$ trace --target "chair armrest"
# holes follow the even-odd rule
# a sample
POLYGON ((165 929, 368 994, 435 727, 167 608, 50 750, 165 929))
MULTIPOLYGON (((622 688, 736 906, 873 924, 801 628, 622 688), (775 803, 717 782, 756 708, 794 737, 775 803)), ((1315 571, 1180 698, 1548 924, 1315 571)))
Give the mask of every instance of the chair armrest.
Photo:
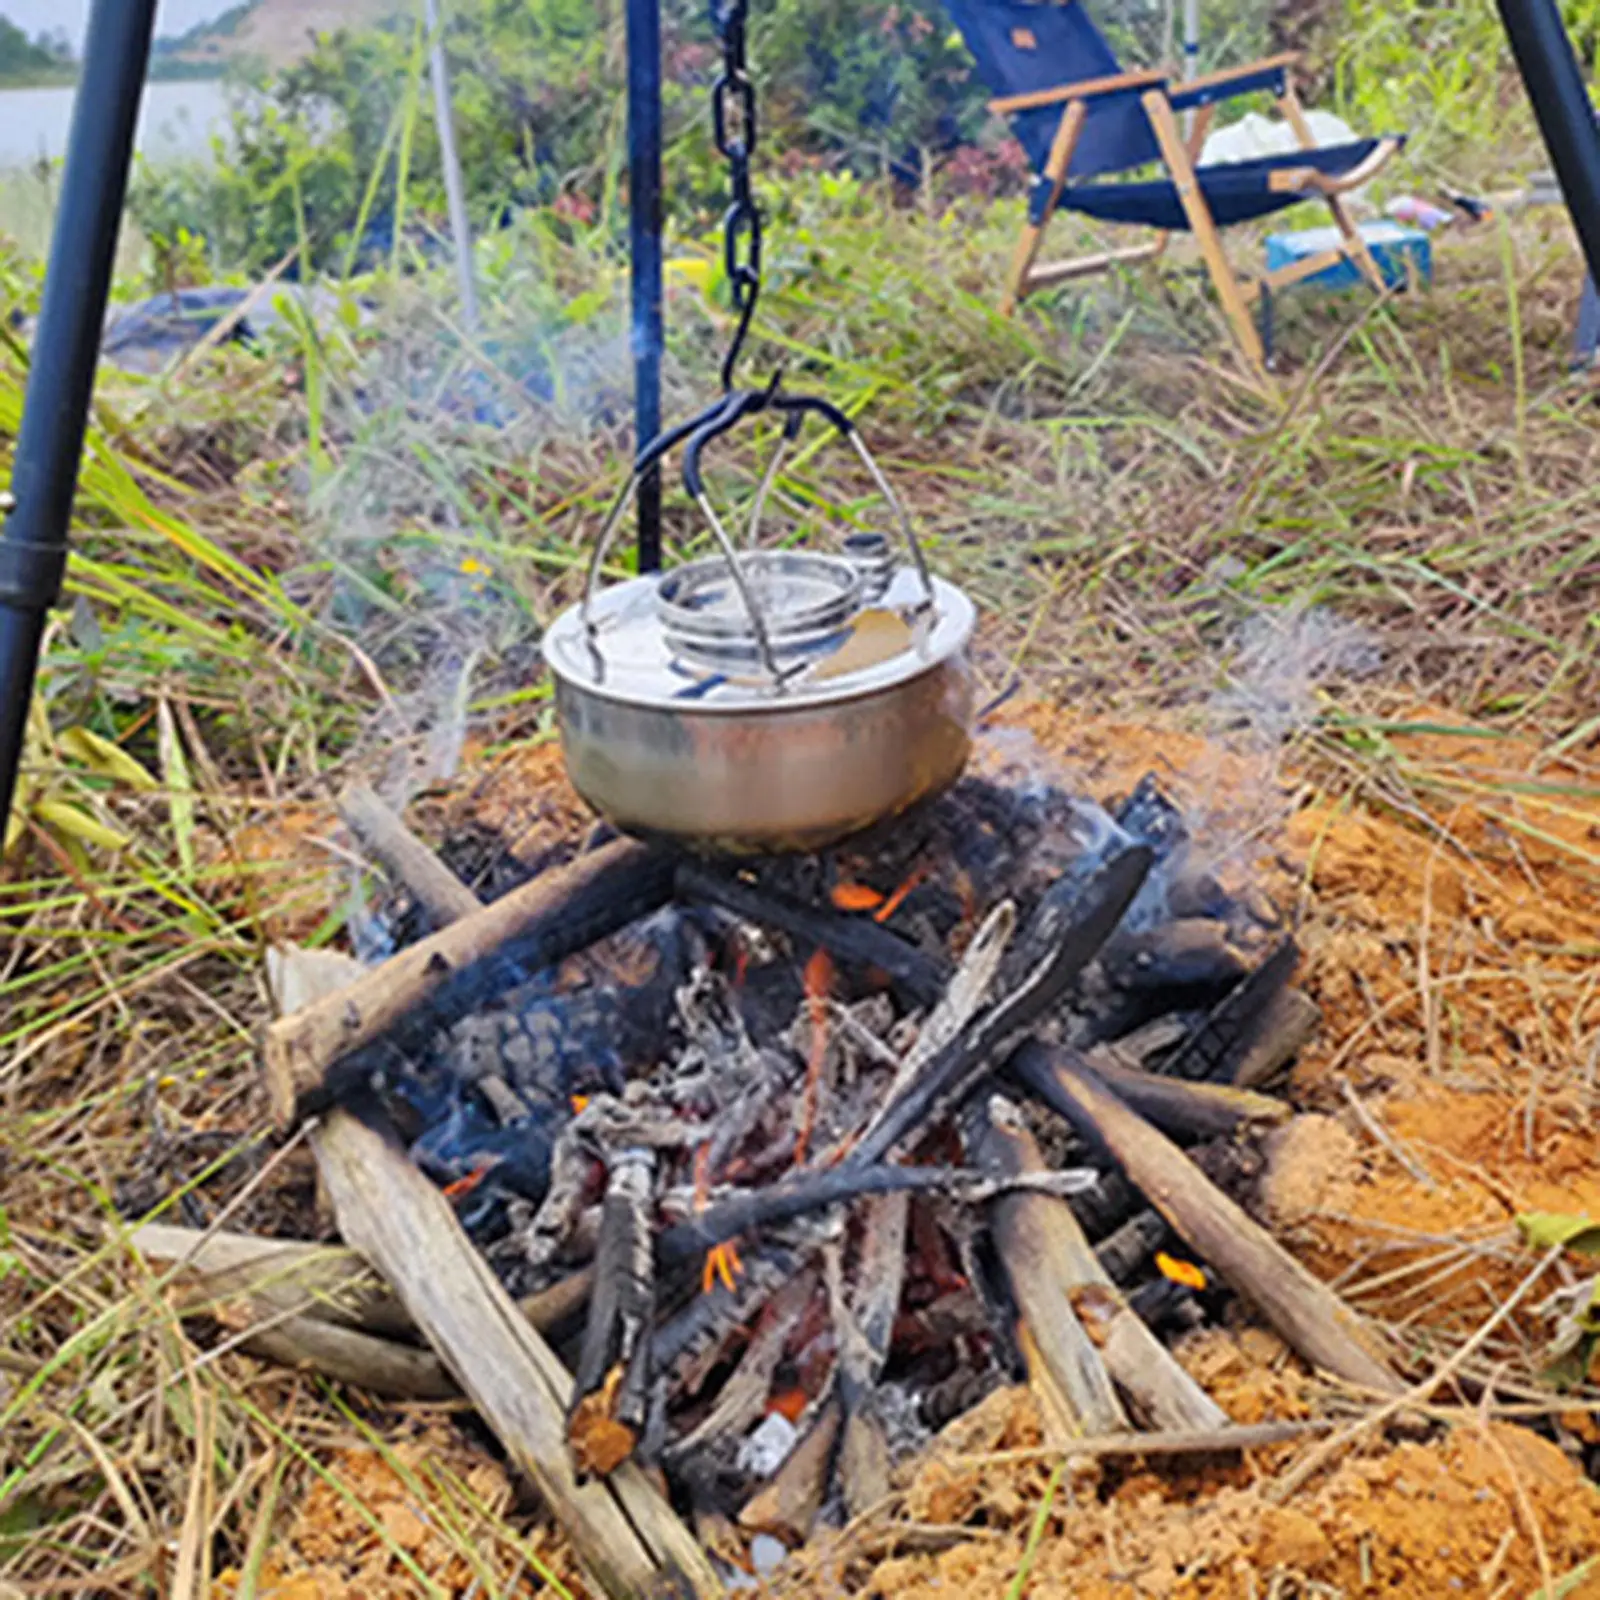
POLYGON ((1357 166, 1340 175, 1334 175, 1315 168, 1281 168, 1269 174, 1268 185, 1271 192, 1337 196, 1362 186, 1373 179, 1401 148, 1404 142, 1401 138, 1390 136, 1379 140, 1371 153, 1357 166))
POLYGON ((1169 97, 1175 111, 1211 103, 1267 87, 1287 74, 1289 70, 1303 59, 1302 52, 1286 52, 1193 78, 1175 86, 1169 97))
POLYGON ((1053 88, 993 99, 989 103, 989 110, 1002 114, 1062 104, 1075 100, 1122 92, 1146 89, 1169 82, 1167 73, 1151 71, 1138 71, 1062 85, 1053 88))

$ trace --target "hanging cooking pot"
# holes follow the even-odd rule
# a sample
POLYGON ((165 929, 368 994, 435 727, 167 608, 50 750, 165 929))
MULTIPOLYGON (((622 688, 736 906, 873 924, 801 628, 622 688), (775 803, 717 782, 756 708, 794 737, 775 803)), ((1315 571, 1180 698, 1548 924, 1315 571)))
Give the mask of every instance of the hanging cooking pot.
POLYGON ((889 818, 943 791, 962 771, 970 751, 973 692, 967 657, 976 611, 960 588, 931 575, 903 507, 848 417, 825 401, 782 393, 773 389, 731 394, 708 414, 663 436, 646 449, 610 509, 591 559, 582 600, 549 625, 542 648, 554 680, 557 719, 569 774, 578 791, 600 814, 624 831, 722 853, 770 853, 819 849, 889 818), (840 554, 756 548, 764 507, 786 451, 808 415, 819 415, 851 444, 899 526, 906 550, 902 560, 880 534, 854 534, 840 554), (602 589, 599 576, 618 526, 643 474, 686 438, 682 480, 712 533, 716 555, 602 589), (766 409, 785 415, 785 428, 756 494, 745 551, 736 550, 704 487, 699 461, 708 442, 766 409))

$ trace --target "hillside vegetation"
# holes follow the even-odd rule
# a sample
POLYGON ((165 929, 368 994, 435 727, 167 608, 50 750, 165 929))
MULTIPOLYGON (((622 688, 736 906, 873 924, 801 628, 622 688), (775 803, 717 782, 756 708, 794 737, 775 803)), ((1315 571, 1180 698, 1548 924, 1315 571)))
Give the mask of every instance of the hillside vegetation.
POLYGON ((245 62, 275 68, 289 65, 310 53, 319 34, 345 28, 358 28, 403 9, 402 0, 246 0, 210 23, 200 25, 172 42, 166 53, 172 60, 221 68, 245 62))

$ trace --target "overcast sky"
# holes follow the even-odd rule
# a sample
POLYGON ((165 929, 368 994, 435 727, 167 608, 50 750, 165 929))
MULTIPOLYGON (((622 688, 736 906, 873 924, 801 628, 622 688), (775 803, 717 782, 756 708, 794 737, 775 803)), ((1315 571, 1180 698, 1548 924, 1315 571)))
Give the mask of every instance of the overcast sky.
MULTIPOLYGON (((89 8, 89 0, 0 0, 0 15, 6 16, 30 35, 46 30, 66 29, 76 46, 81 40, 89 8)), ((157 28, 160 34, 180 33, 199 22, 214 18, 229 8, 237 0, 159 0, 157 28)))

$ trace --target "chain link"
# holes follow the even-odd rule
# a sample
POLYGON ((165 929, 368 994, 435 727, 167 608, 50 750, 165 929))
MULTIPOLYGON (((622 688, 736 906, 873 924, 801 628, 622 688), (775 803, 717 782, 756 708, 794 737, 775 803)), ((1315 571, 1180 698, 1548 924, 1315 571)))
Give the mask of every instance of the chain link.
POLYGON ((734 370, 747 335, 761 289, 762 253, 762 219, 751 188, 751 162, 758 136, 757 108, 754 85, 748 73, 747 50, 748 0, 711 0, 711 20, 722 45, 723 65, 713 90, 713 129, 716 148, 727 163, 732 198, 724 219, 724 268, 739 321, 721 370, 724 391, 732 391, 734 370))

